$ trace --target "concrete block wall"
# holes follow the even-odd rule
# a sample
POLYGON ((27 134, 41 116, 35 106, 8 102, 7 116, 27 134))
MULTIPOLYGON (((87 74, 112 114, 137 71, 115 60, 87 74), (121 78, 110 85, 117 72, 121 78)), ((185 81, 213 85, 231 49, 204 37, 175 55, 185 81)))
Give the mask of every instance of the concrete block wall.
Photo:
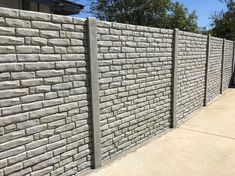
POLYGON ((210 50, 209 64, 208 81, 208 86, 207 90, 208 92, 207 97, 207 101, 209 102, 214 99, 214 98, 220 94, 221 76, 223 52, 223 39, 214 37, 211 37, 210 50))
POLYGON ((229 87, 231 79, 232 73, 232 65, 231 65, 233 58, 233 42, 231 41, 225 40, 225 49, 224 56, 223 73, 223 91, 229 87))
POLYGON ((92 19, 87 20, 41 13, 0 8, 0 176, 19 176, 23 175, 32 176, 78 175, 93 168, 97 168, 103 163, 156 134, 163 132, 172 127, 172 123, 181 121, 203 106, 207 92, 208 103, 220 93, 221 84, 224 90, 228 87, 232 76, 233 50, 234 42, 226 40, 223 48, 223 39, 212 37, 210 44, 210 56, 207 51, 208 42, 207 36, 193 33, 139 26, 99 21, 92 19))
POLYGON ((100 107, 101 113, 100 117, 101 127, 102 159, 109 158, 135 145, 148 138, 169 128, 171 111, 171 83, 173 34, 173 30, 160 29, 140 26, 136 26, 123 24, 98 22, 98 51, 99 73, 100 95, 100 107))
POLYGON ((89 94, 90 90, 89 85, 89 74, 87 54, 87 28, 85 20, 47 14, 5 9, 1 8, 0 11, 1 20, 0 27, 0 175, 3 176, 13 175, 17 176, 26 175, 37 176, 52 175, 71 175, 79 173, 84 170, 91 167, 92 153, 92 148, 90 108, 89 94))
POLYGON ((182 120, 195 111, 199 109, 203 106, 205 89, 205 72, 207 44, 207 36, 203 35, 179 31, 179 45, 178 68, 178 76, 177 99, 177 119, 178 121, 182 120))

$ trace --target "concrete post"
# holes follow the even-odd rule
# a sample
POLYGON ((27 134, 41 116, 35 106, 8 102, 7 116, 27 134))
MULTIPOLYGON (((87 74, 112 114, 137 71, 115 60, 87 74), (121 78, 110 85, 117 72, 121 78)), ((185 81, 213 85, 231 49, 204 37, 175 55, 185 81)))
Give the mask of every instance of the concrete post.
POLYGON ((210 47, 211 37, 212 36, 208 35, 207 40, 207 50, 206 63, 205 78, 205 87, 204 102, 204 106, 208 106, 207 105, 208 96, 207 98, 208 95, 208 81, 209 69, 209 65, 210 51, 210 47))
POLYGON ((225 52, 225 47, 226 39, 223 39, 223 44, 222 57, 221 72, 221 81, 220 90, 220 94, 224 93, 223 92, 223 82, 224 70, 224 66, 225 52))
POLYGON ((174 29, 174 37, 173 60, 173 74, 172 87, 173 85, 172 94, 172 113, 171 128, 175 128, 177 125, 177 94, 177 87, 178 73, 177 75, 178 67, 178 45, 179 31, 176 27, 176 29, 174 29))
POLYGON ((100 107, 99 92, 98 71, 98 62, 97 35, 97 22, 95 18, 89 18, 87 19, 88 27, 88 45, 90 72, 91 78, 90 76, 91 90, 91 103, 93 132, 93 143, 94 151, 93 149, 94 157, 94 168, 97 168, 101 166, 101 160, 102 162, 101 155, 101 142, 100 121, 100 107))

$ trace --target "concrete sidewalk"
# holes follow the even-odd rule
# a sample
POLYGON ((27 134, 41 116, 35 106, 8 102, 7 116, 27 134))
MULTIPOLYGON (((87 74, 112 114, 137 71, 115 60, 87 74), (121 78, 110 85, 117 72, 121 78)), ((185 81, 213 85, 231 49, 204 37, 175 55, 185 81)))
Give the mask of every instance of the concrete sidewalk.
POLYGON ((192 118, 176 129, 161 137, 153 139, 153 141, 131 153, 92 173, 88 176, 235 176, 235 89, 229 89, 224 94, 215 101, 195 114, 192 118))

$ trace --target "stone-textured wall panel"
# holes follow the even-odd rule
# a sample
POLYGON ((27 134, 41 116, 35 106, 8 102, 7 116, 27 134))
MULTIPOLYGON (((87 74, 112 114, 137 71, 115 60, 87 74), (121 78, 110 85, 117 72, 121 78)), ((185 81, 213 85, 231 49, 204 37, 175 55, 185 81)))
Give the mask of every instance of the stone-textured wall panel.
POLYGON ((179 31, 179 45, 178 68, 178 76, 177 99, 177 120, 179 121, 185 118, 189 115, 203 106, 204 97, 205 89, 205 66, 206 62, 207 40, 207 36, 203 35, 179 31))
POLYGON ((152 136, 169 128, 171 112, 171 97, 172 47, 173 31, 139 26, 135 26, 115 23, 110 23, 98 22, 98 50, 100 94, 101 112, 102 154, 103 159, 109 158, 131 147, 152 136))
POLYGON ((90 168, 92 157, 90 105, 89 96, 89 72, 87 60, 87 28, 84 20, 47 14, 42 14, 33 12, 27 13, 23 11, 1 9, 2 22, 0 24, 0 175, 8 176, 12 174, 17 176, 31 174, 31 176, 46 175, 72 175, 90 168))
POLYGON ((232 68, 233 52, 233 42, 231 41, 226 40, 225 43, 225 50, 224 65, 223 70, 224 68, 223 77, 223 91, 229 87, 231 79, 232 73, 232 68))
POLYGON ((207 90, 208 92, 207 101, 209 102, 213 99, 220 94, 221 78, 221 74, 223 51, 223 39, 218 38, 214 37, 211 37, 210 48, 210 55, 208 67, 209 71, 208 72, 208 86, 207 90))
MULTIPOLYGON (((19 176, 23 175, 38 176, 77 175, 90 169, 94 163, 93 158, 92 123, 89 68, 87 22, 83 19, 41 13, 0 8, 0 176, 19 176)), ((100 120, 102 155, 102 160, 107 160, 138 144, 152 136, 167 130, 170 126, 172 115, 172 86, 173 78, 172 71, 174 40, 174 35, 172 30, 98 21, 97 27, 100 115, 100 120)), ((205 91, 207 36, 180 31, 178 44, 179 50, 178 64, 177 111, 177 121, 181 121, 189 115, 203 106, 205 91)), ((222 54, 223 40, 212 37, 209 62, 208 89, 208 102, 219 94, 221 82, 222 54)), ((224 66, 223 89, 228 88, 231 77, 233 46, 233 42, 226 40, 224 66)))

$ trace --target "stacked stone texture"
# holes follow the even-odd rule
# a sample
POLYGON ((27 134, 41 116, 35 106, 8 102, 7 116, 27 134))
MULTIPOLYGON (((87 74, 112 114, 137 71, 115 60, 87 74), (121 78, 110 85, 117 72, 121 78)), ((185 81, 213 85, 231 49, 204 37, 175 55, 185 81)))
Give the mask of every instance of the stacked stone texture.
MULTIPOLYGON (((208 92, 207 101, 209 102, 213 99, 220 94, 221 78, 221 74, 223 51, 223 39, 214 37, 211 37, 210 46, 210 54, 208 68, 209 69, 208 74, 208 86, 207 90, 208 92)), ((231 66, 231 63, 230 64, 231 66)))
POLYGON ((171 112, 171 103, 172 53, 172 45, 173 31, 169 30, 123 24, 98 22, 98 51, 99 75, 100 93, 101 127, 102 159, 109 158, 135 145, 148 138, 169 128, 169 124, 171 112))
POLYGON ((207 36, 203 35, 179 31, 179 45, 178 68, 178 76, 177 99, 177 119, 178 121, 182 120, 192 113, 198 109, 203 106, 205 90, 205 68, 206 62, 207 40, 207 36))
POLYGON ((232 73, 232 63, 231 65, 233 58, 233 42, 231 41, 225 40, 225 47, 224 62, 223 71, 224 69, 223 76, 223 91, 229 87, 231 79, 232 73))
POLYGON ((23 11, 13 10, 1 8, 0 11, 0 119, 0 176, 19 176, 23 175, 38 176, 73 175, 79 173, 85 169, 90 168, 92 156, 91 145, 90 111, 89 90, 89 76, 87 58, 87 43, 86 26, 84 20, 61 16, 23 11))
MULTIPOLYGON (((77 175, 94 167, 94 160, 92 128, 91 92, 89 65, 87 24, 85 20, 62 16, 0 8, 0 176, 57 176, 77 175)), ((172 120, 173 62, 174 35, 172 30, 98 21, 97 35, 98 45, 98 65, 100 112, 100 127, 101 132, 102 160, 107 160, 138 144, 147 139, 168 129, 172 120)), ((177 65, 178 83, 177 90, 177 121, 181 121, 203 106, 205 92, 207 36, 179 31, 179 49, 177 65)), ((209 62, 208 89, 209 101, 219 94, 221 77, 223 40, 212 37, 209 62)), ((228 87, 232 75, 233 42, 226 40, 223 81, 223 90, 228 87)))

